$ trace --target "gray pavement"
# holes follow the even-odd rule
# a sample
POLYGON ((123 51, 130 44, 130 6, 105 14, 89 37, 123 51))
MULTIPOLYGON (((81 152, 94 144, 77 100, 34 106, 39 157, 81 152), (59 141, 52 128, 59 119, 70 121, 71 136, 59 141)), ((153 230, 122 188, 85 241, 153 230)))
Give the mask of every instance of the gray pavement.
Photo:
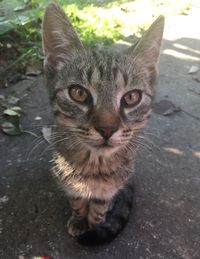
MULTIPOLYGON (((69 212, 67 200, 63 192, 59 190, 50 172, 51 149, 45 140, 35 138, 27 134, 15 137, 10 137, 0 133, 0 259, 24 259, 42 256, 49 256, 55 259, 96 259, 100 258, 119 259, 123 258, 130 259, 158 258, 169 259, 200 259, 200 117, 200 83, 194 80, 188 72, 191 66, 200 66, 200 32, 197 28, 196 22, 199 17, 194 12, 188 16, 171 17, 167 20, 164 38, 163 51, 160 64, 160 81, 157 89, 156 104, 165 99, 171 102, 176 106, 181 107, 179 111, 166 116, 159 112, 159 104, 157 111, 153 113, 144 135, 147 147, 140 150, 138 154, 137 169, 135 174, 136 204, 126 228, 112 243, 101 246, 93 247, 83 247, 67 235, 66 223, 69 212)), ((52 116, 42 78, 39 77, 35 80, 29 80, 23 81, 7 89, 1 89, 0 94, 12 94, 21 98, 21 105, 24 111, 22 118, 22 123, 25 128, 39 134, 43 125, 52 125, 52 116), (36 121, 35 116, 41 116, 42 120, 36 121)))

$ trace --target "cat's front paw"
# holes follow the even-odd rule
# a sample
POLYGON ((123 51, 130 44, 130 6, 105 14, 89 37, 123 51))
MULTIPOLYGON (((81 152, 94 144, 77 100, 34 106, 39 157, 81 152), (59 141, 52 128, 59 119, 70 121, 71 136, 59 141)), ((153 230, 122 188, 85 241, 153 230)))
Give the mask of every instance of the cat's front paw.
POLYGON ((76 217, 72 215, 68 221, 67 223, 68 231, 69 234, 74 237, 78 237, 79 236, 87 231, 88 231, 88 224, 86 219, 85 218, 81 218, 81 219, 76 217))
POLYGON ((96 217, 90 217, 90 214, 88 217, 88 224, 90 229, 92 229, 97 226, 104 223, 105 221, 105 215, 96 215, 96 217))

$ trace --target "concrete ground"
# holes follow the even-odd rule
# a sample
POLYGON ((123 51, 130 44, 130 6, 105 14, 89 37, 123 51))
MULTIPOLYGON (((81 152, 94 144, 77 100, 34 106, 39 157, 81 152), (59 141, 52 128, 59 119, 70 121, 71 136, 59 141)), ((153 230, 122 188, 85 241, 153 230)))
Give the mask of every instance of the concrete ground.
MULTIPOLYGON (((0 132, 0 259, 26 259, 41 256, 48 256, 57 259, 96 259, 100 258, 119 259, 123 258, 130 259, 158 258, 171 259, 200 259, 200 101, 200 83, 194 80, 188 70, 193 66, 200 66, 200 33, 198 25, 199 15, 194 12, 187 16, 172 17, 167 20, 160 66, 160 80, 155 101, 157 104, 145 134, 147 148, 142 148, 138 155, 137 170, 135 175, 136 197, 136 204, 129 222, 123 232, 111 244, 95 247, 83 247, 67 235, 66 222, 69 212, 66 198, 51 176, 50 167, 51 152, 48 143, 42 139, 37 140, 29 134, 13 137, 7 136, 0 132), (173 112, 171 103, 180 108, 178 112, 173 112), (162 100, 168 100, 169 107, 163 104, 162 100), (170 114, 165 117, 166 109, 170 114)), ((12 94, 21 98, 21 105, 24 111, 22 122, 24 128, 39 133, 43 126, 52 124, 52 118, 42 78, 23 81, 7 89, 1 89, 0 94, 12 94), (36 115, 43 118, 39 121, 35 120, 36 115)))

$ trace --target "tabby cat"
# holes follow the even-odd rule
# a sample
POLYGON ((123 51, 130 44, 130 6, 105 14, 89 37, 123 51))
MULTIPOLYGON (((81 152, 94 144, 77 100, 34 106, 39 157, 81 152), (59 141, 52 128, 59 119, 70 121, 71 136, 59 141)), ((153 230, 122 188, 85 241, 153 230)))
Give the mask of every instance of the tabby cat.
POLYGON ((69 197, 72 213, 67 225, 69 234, 82 240, 99 241, 111 240, 122 230, 129 216, 133 201, 133 189, 132 178, 134 170, 134 160, 138 143, 138 136, 148 119, 151 112, 151 106, 154 93, 154 87, 158 73, 157 69, 164 24, 164 19, 161 15, 152 25, 139 42, 122 53, 116 53, 110 50, 102 49, 88 49, 84 47, 72 25, 62 9, 52 2, 47 6, 43 21, 43 46, 45 59, 44 64, 47 85, 55 116, 55 128, 51 138, 55 147, 53 165, 54 174, 69 197))

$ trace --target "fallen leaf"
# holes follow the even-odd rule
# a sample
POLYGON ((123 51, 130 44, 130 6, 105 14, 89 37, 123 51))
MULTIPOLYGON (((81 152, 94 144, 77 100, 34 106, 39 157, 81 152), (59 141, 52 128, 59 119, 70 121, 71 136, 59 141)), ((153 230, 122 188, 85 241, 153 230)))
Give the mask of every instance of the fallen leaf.
POLYGON ((3 114, 10 116, 16 116, 14 115, 19 116, 21 115, 17 112, 15 111, 14 111, 11 109, 8 109, 4 110, 3 114))
POLYGON ((42 120, 42 117, 38 116, 37 116, 33 119, 36 120, 42 120))
POLYGON ((171 101, 166 100, 162 100, 159 102, 154 104, 153 107, 154 112, 162 115, 167 116, 173 114, 173 113, 181 111, 180 107, 178 107, 171 102, 171 101))
POLYGON ((41 71, 36 64, 26 64, 26 68, 25 75, 30 76, 36 76, 42 73, 41 72, 41 71))
POLYGON ((192 65, 189 70, 188 73, 188 74, 192 74, 198 72, 199 71, 199 67, 197 66, 192 65))
POLYGON ((20 116, 22 111, 22 109, 20 107, 16 106, 9 108, 3 111, 3 114, 10 116, 20 116))
POLYGON ((26 6, 24 5, 20 5, 22 6, 17 6, 15 9, 14 7, 14 11, 17 12, 25 10, 26 6))
POLYGON ((51 127, 46 127, 46 126, 42 128, 42 133, 45 140, 49 143, 51 143, 51 139, 52 129, 51 127))

